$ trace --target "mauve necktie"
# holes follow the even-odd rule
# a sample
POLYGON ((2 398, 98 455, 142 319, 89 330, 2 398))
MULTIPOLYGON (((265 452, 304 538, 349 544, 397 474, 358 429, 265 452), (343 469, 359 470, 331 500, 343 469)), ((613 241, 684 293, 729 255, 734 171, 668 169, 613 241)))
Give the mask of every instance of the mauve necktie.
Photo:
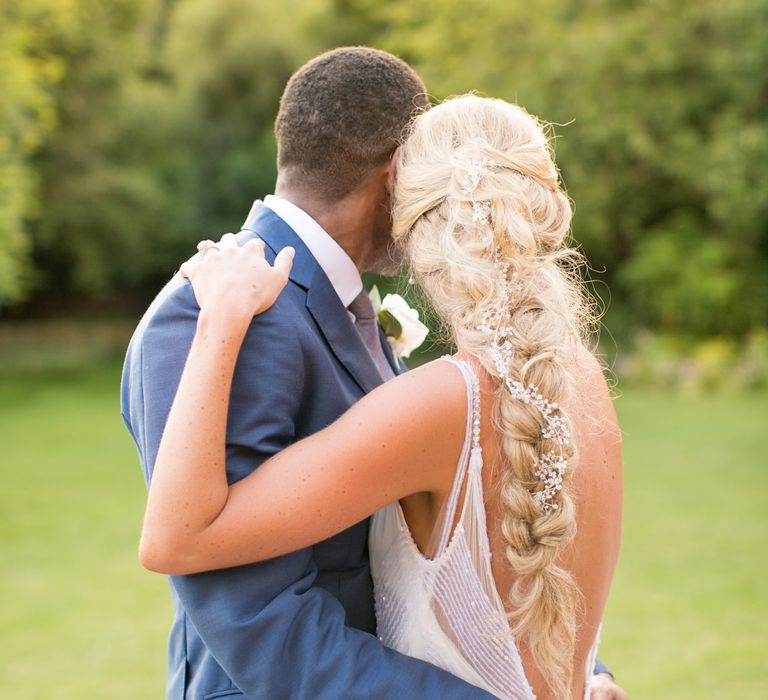
POLYGON ((381 376, 385 381, 395 376, 391 366, 388 361, 381 344, 378 322, 368 293, 364 289, 350 304, 347 308, 354 315, 356 328, 371 356, 381 376))

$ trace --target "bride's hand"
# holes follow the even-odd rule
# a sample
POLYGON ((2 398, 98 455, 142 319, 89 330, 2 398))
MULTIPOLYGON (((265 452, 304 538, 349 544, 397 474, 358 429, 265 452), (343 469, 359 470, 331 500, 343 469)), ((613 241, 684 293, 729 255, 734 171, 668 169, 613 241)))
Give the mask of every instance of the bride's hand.
POLYGON ((287 247, 279 252, 272 267, 266 260, 264 254, 264 242, 257 238, 252 239, 240 248, 233 233, 224 234, 219 244, 210 244, 201 250, 200 255, 181 266, 180 273, 190 281, 201 312, 211 310, 220 315, 246 321, 272 306, 287 282, 294 255, 294 248, 287 247))

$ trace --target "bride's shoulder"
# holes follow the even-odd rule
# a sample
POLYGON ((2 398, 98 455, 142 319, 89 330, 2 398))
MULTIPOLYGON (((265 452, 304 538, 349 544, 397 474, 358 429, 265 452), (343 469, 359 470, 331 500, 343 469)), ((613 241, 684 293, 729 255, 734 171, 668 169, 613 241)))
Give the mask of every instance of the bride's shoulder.
POLYGON ((422 392, 426 391, 437 401, 444 401, 454 399, 458 401, 466 402, 466 394, 467 390, 466 381, 459 365, 461 361, 457 356, 446 356, 422 364, 399 375, 394 381, 398 383, 409 392, 422 392))
POLYGON ((423 421, 437 422, 446 425, 455 424, 463 427, 466 419, 467 393, 466 382, 460 368, 453 363, 441 358, 426 363, 401 374, 382 385, 373 392, 371 397, 381 409, 411 416, 420 415, 423 421))
MULTIPOLYGON (((467 388, 460 368, 446 361, 432 361, 402 374, 382 384, 353 406, 338 426, 341 435, 358 435, 365 444, 366 454, 377 454, 379 445, 386 452, 388 473, 395 481, 407 481, 413 486, 414 473, 418 474, 418 488, 402 493, 432 492, 441 493, 450 488, 458 459, 464 443, 467 421, 467 388)), ((371 458, 372 470, 378 469, 377 463, 371 458)))

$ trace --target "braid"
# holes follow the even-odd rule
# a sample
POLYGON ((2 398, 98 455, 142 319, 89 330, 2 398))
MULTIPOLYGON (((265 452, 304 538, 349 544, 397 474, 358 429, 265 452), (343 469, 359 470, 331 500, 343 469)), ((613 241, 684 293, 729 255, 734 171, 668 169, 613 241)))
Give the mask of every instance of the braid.
MULTIPOLYGON (((575 533, 574 507, 567 487, 560 490, 555 498, 557 507, 547 512, 536 504, 532 496, 540 482, 534 470, 541 458, 553 448, 552 441, 542 438, 543 426, 542 415, 535 407, 521 402, 502 389, 497 396, 497 419, 507 466, 501 473, 500 495, 503 507, 502 533, 506 542, 506 557, 517 577, 510 594, 513 612, 511 616, 515 633, 525 639, 537 664, 556 692, 556 697, 567 697, 570 686, 575 632, 576 587, 569 573, 557 565, 556 557, 575 533)), ((513 319, 528 336, 528 345, 520 362, 528 355, 519 381, 536 386, 542 394, 562 405, 569 394, 565 372, 557 364, 557 353, 552 354, 549 330, 536 337, 536 329, 557 321, 553 314, 538 310, 514 314, 513 319)), ((575 456, 572 443, 560 447, 561 455, 571 462, 575 456)))
POLYGON ((570 574, 556 563, 559 555, 575 533, 575 512, 566 477, 562 482, 555 467, 575 464, 576 453, 568 431, 567 401, 573 395, 572 364, 590 318, 576 267, 582 262, 578 252, 564 245, 571 218, 570 202, 558 185, 558 175, 543 130, 535 118, 507 102, 468 95, 449 100, 416 118, 400 156, 395 197, 393 234, 405 246, 412 272, 450 333, 459 351, 471 354, 498 383, 494 415, 505 461, 499 484, 505 554, 516 578, 510 592, 512 631, 526 644, 536 664, 557 697, 569 696, 572 674, 578 590, 570 574))

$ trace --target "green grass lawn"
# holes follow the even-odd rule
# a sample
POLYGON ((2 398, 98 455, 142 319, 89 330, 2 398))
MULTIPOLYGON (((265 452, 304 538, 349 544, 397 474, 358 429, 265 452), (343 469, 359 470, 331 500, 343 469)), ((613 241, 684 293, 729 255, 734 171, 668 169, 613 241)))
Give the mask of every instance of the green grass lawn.
MULTIPOLYGON (((0 650, 0 697, 21 700, 136 698, 160 698, 163 693, 166 632, 171 618, 165 580, 141 570, 135 556, 144 492, 135 452, 119 418, 116 367, 103 367, 82 374, 0 381, 0 650)), ((768 540, 768 429, 768 395, 679 397, 628 389, 616 403, 625 433, 626 509, 623 553, 605 624, 601 656, 612 666, 634 700, 762 699, 768 696, 768 565, 766 559, 768 540)))
POLYGON ((150 699, 163 697, 166 635, 170 622, 170 603, 164 579, 141 570, 135 554, 145 491, 135 451, 119 417, 118 374, 114 366, 75 376, 19 381, 0 380, 0 458, 2 481, 0 496, 0 643, 0 697, 29 700, 135 698, 150 699))

